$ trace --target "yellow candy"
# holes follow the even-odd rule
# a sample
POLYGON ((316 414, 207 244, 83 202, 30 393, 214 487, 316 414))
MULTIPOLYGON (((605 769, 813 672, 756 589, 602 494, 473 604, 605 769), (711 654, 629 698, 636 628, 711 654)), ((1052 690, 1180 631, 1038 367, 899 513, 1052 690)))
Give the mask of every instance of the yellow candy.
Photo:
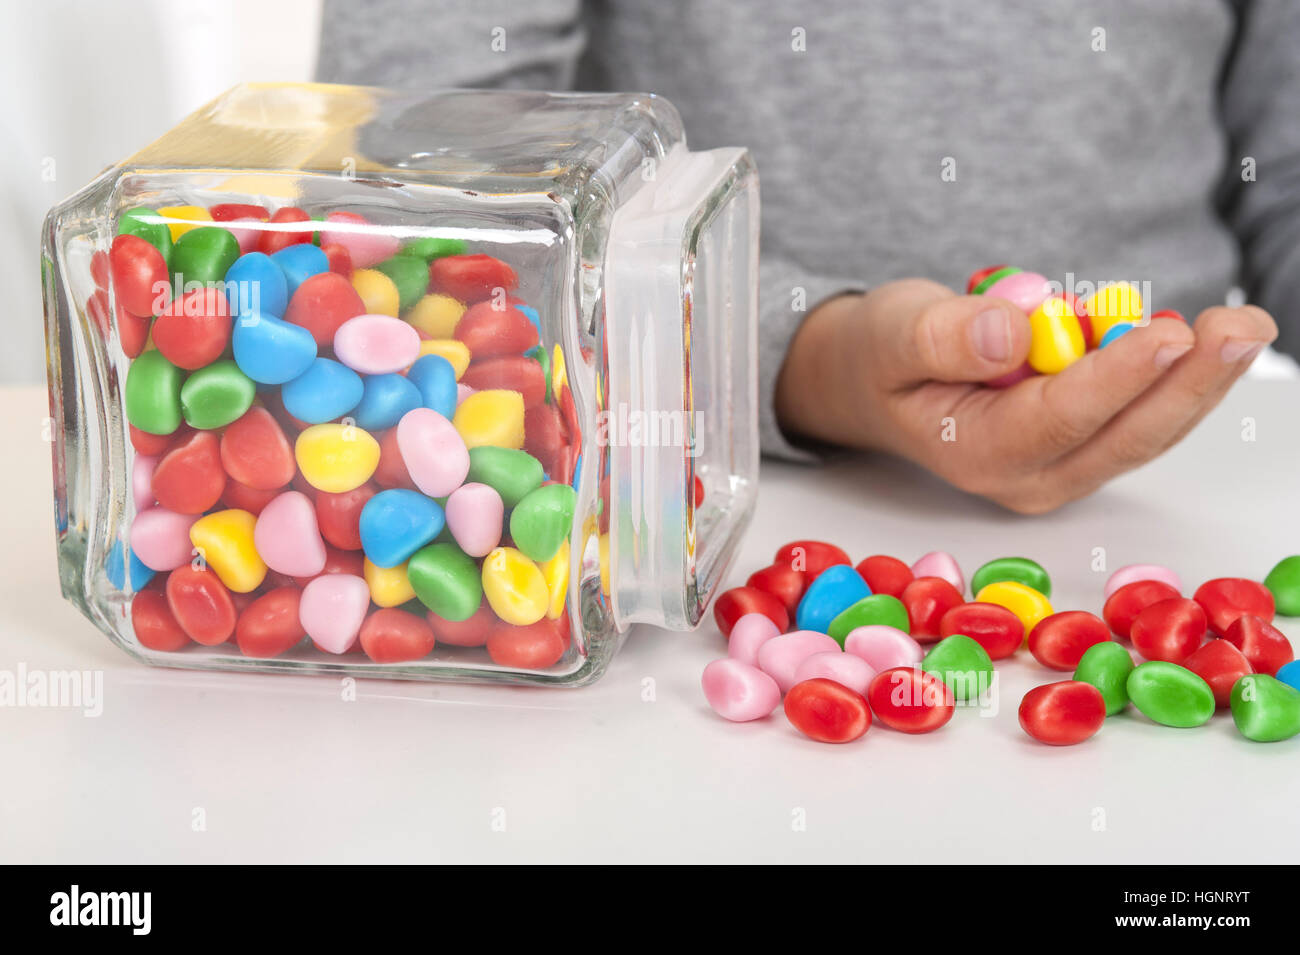
POLYGON ((524 404, 522 395, 518 392, 500 389, 488 389, 473 393, 464 399, 455 411, 453 423, 468 448, 492 446, 521 450, 524 439, 524 404))
POLYGON ((160 208, 156 211, 164 218, 181 221, 167 223, 173 242, 192 229, 199 228, 202 223, 212 221, 211 215, 206 208, 195 206, 175 206, 160 208))
POLYGON ((465 305, 456 299, 442 294, 427 294, 408 311, 405 319, 428 339, 451 339, 456 325, 466 309, 465 305))
POLYGON ((602 594, 608 597, 610 593, 609 534, 605 533, 600 535, 598 539, 598 557, 600 569, 600 584, 602 594))
POLYGON ((550 600, 546 580, 541 569, 532 561, 514 548, 498 547, 488 554, 483 563, 481 575, 484 594, 491 609, 501 620, 514 625, 529 625, 542 619, 546 614, 550 600))
POLYGON ((235 593, 247 593, 256 589, 263 581, 267 572, 267 566, 257 552, 254 542, 254 530, 257 518, 250 512, 240 509, 229 509, 206 515, 194 523, 190 530, 191 543, 198 549, 207 565, 214 571, 225 586, 235 593))
POLYGON ((552 394, 558 395, 563 385, 567 385, 567 368, 565 363, 563 350, 560 345, 556 344, 553 349, 552 368, 552 394))
POLYGON ((1099 346, 1102 338, 1109 329, 1120 322, 1141 322, 1143 315, 1143 302, 1140 292, 1127 282, 1103 287, 1083 301, 1083 307, 1090 319, 1092 347, 1099 346))
POLYGON ((355 489, 365 483, 373 474, 379 462, 380 450, 378 442, 366 431, 353 425, 327 423, 310 426, 300 433, 295 444, 295 458, 304 478, 315 488, 331 493, 341 493, 355 489))
POLYGON ((468 347, 462 342, 455 339, 447 338, 423 341, 420 346, 420 356, 435 354, 444 358, 452 365, 456 380, 459 380, 469 366, 471 356, 468 347))
POLYGON ((563 613, 566 605, 570 563, 569 546, 567 540, 552 558, 540 565, 549 595, 549 600, 546 616, 550 619, 558 619, 563 613))
POLYGON ((381 314, 397 317, 399 309, 399 292, 394 282, 386 274, 374 269, 360 269, 353 272, 352 284, 360 297, 368 314, 381 314))
POLYGON ((416 594, 408 578, 406 562, 391 568, 380 568, 367 558, 363 562, 363 577, 369 587, 372 601, 381 608, 389 608, 401 605, 415 598, 416 594))
POLYGON ((1022 622, 1026 637, 1037 623, 1054 613, 1051 603, 1043 594, 1023 584, 1013 581, 999 581, 985 585, 975 597, 976 602, 985 602, 999 605, 1012 612, 1022 622))
POLYGON ((1086 348, 1079 320, 1070 304, 1060 296, 1049 298, 1036 308, 1029 317, 1031 328, 1031 343, 1027 361, 1035 371, 1045 374, 1054 374, 1060 372, 1084 355, 1086 348))

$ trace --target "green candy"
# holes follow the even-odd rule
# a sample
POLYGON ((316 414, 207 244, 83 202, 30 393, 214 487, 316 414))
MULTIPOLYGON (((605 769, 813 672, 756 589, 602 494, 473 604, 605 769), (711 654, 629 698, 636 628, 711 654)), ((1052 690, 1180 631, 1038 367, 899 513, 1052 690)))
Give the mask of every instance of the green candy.
POLYGON ((1285 557, 1270 571, 1263 581, 1264 585, 1274 596, 1276 612, 1281 615, 1291 617, 1300 616, 1300 555, 1285 557))
POLYGON ((518 550, 534 561, 543 562, 552 558, 570 534, 576 505, 576 494, 571 486, 563 484, 549 484, 537 488, 522 498, 512 511, 509 524, 510 534, 518 550))
POLYGON ((994 284, 1001 279, 1020 272, 1023 270, 1017 267, 1009 266, 997 270, 991 273, 987 276, 972 290, 971 294, 976 295, 982 295, 994 284))
POLYGON ((241 417, 251 407, 256 391, 256 384, 240 370, 234 361, 224 358, 193 372, 180 389, 180 406, 186 422, 196 429, 209 430, 224 427, 241 417))
POLYGON ((422 237, 412 241, 402 248, 400 255, 415 257, 423 260, 427 263, 434 259, 454 255, 464 254, 467 249, 465 240, 434 237, 422 237))
POLYGON ((910 622, 906 608, 900 600, 890 594, 872 594, 856 602, 832 619, 828 628, 828 634, 843 646, 847 635, 858 627, 870 625, 886 625, 906 633, 910 632, 910 622))
POLYGON ((551 376, 551 364, 549 355, 545 348, 539 345, 524 353, 524 356, 536 360, 541 365, 545 386, 544 402, 551 403, 552 399, 551 376))
POLYGON ((178 239, 173 249, 169 263, 172 274, 184 284, 197 282, 206 285, 222 281, 229 269, 240 255, 239 245, 234 235, 225 228, 208 226, 189 230, 178 239))
POLYGON ((479 568, 475 562, 453 543, 434 543, 423 548, 411 557, 407 567, 408 579, 421 603, 436 615, 450 621, 464 621, 477 612, 482 600, 482 586, 479 568))
POLYGON ((1107 716, 1114 715, 1125 709, 1129 701, 1127 682, 1130 674, 1134 669, 1134 664, 1130 655, 1124 647, 1112 640, 1092 645, 1082 656, 1073 676, 1074 680, 1091 684, 1099 690, 1105 703, 1107 716))
POLYGON ((1300 691, 1266 674, 1252 674, 1240 677, 1231 689, 1230 706, 1234 723, 1243 736, 1256 742, 1273 742, 1288 739, 1300 733, 1300 691))
POLYGON ((141 206, 124 211, 119 217, 118 226, 118 235, 134 235, 147 241, 158 249, 163 256, 165 261, 169 260, 173 245, 170 230, 165 223, 145 221, 146 217, 160 218, 156 210, 141 206))
POLYGON ((513 508, 528 494, 541 485, 544 473, 541 463, 526 451, 489 446, 470 448, 470 467, 466 481, 485 484, 495 489, 501 496, 506 508, 513 508))
POLYGON ((1212 690, 1204 679, 1184 667, 1164 661, 1149 661, 1135 667, 1126 681, 1126 689, 1130 700, 1140 712, 1155 722, 1172 727, 1185 728, 1202 725, 1213 716, 1216 706, 1212 690))
POLYGON ((145 351, 133 361, 128 371, 125 387, 125 409, 128 422, 142 431, 158 435, 171 435, 180 425, 182 417, 182 392, 186 373, 165 359, 159 351, 145 351))
POLYGON ((1027 558, 1017 557, 1006 557, 989 561, 976 570, 971 579, 971 594, 978 594, 982 588, 991 583, 1006 581, 1018 582, 1039 592, 1045 597, 1051 598, 1051 583, 1049 575, 1040 564, 1027 558))
POLYGON ((953 693, 955 700, 961 701, 978 698, 991 684, 993 672, 992 662, 988 654, 980 644, 966 635, 953 634, 940 641, 922 659, 920 669, 940 679, 953 693))
POLYGON ((408 255, 397 255, 379 264, 374 268, 388 276, 394 283, 399 293, 399 309, 404 310, 415 304, 426 292, 429 282, 429 270, 427 264, 419 258, 408 255))

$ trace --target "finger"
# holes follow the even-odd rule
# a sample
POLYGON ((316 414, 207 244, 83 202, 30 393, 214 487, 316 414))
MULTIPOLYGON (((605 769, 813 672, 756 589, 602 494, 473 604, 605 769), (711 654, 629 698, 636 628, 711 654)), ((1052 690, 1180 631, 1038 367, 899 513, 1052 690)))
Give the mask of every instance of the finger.
POLYGON ((981 296, 955 296, 932 302, 916 311, 900 310, 892 321, 881 322, 875 332, 875 340, 885 361, 886 372, 897 386, 906 387, 930 381, 957 382, 983 382, 1013 371, 1023 363, 1029 351, 1030 333, 1028 317, 1012 304, 1003 300, 981 296))

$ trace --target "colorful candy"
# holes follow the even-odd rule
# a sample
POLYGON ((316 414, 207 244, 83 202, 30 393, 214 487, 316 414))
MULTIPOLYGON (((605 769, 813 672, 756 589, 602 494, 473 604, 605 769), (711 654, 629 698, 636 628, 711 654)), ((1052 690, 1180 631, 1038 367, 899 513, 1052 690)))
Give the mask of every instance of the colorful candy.
POLYGON ((859 600, 842 611, 831 620, 827 630, 827 634, 843 645, 845 639, 850 632, 860 627, 875 625, 882 625, 905 631, 910 627, 907 611, 900 599, 886 594, 871 594, 859 600))
POLYGON ((828 679, 865 696, 876 671, 860 657, 839 651, 813 653, 796 666, 793 679, 796 684, 813 679, 821 678, 828 679))
POLYGON ((1129 638, 1134 620, 1145 608, 1157 602, 1178 598, 1179 594, 1172 586, 1159 580, 1143 579, 1125 584, 1114 591, 1105 601, 1102 616, 1110 630, 1120 637, 1129 638))
POLYGON ((760 613, 750 613, 742 616, 735 623, 728 637, 727 649, 728 657, 753 666, 757 666, 758 651, 764 643, 780 635, 781 631, 777 627, 769 618, 760 613))
POLYGON ((780 601, 789 615, 793 616, 797 611, 798 604, 806 590, 808 582, 807 575, 784 564, 773 564, 752 573, 746 582, 746 586, 763 591, 780 601))
POLYGON ((1249 661, 1235 645, 1226 639, 1218 638, 1209 641, 1181 662, 1183 666, 1207 682, 1213 693, 1217 708, 1229 706, 1232 689, 1239 679, 1254 672, 1249 661))
POLYGON ((1020 725, 1028 735, 1038 741, 1052 745, 1073 745, 1091 738, 1101 727, 1107 714, 1107 707, 1100 691, 1090 683, 1071 680, 1036 687, 1027 693, 1019 706, 1018 715, 1020 725))
POLYGON ((796 682, 795 675, 800 664, 815 653, 842 652, 838 643, 824 633, 807 630, 796 630, 767 640, 758 648, 756 657, 758 668, 773 678, 783 693, 787 693, 796 682))
POLYGON ((990 657, 981 645, 969 637, 961 634, 955 634, 941 640, 931 648, 919 664, 921 669, 941 680, 953 693, 955 699, 961 701, 978 699, 992 685, 993 669, 990 657))
POLYGON ((914 578, 937 577, 947 581, 961 595, 965 589, 964 576, 955 558, 946 552, 936 551, 925 554, 911 566, 911 572, 914 578))
POLYGON ((1142 321, 1144 308, 1140 292, 1134 287, 1126 283, 1118 283, 1102 287, 1082 302, 1082 307, 1091 320, 1091 346, 1099 346, 1106 333, 1118 323, 1136 323, 1142 321))
POLYGON ((906 633, 892 627, 876 625, 854 629, 845 639, 845 652, 860 657, 878 672, 902 666, 911 667, 919 663, 925 654, 920 644, 906 633))
MULTIPOLYGON (((230 591, 241 594, 251 592, 260 586, 266 575, 268 567, 255 544, 255 530, 258 518, 244 510, 228 509, 208 514, 196 521, 190 528, 190 539, 194 547, 230 591)), ((314 525, 314 512, 311 519, 314 525)))
POLYGON ((360 576, 339 573, 318 575, 303 588, 300 600, 300 623, 317 648, 327 653, 340 654, 347 652, 357 640, 370 604, 370 592, 366 581, 360 576))
POLYGON ((899 666, 879 672, 873 679, 867 690, 866 697, 876 718, 892 729, 909 734, 920 734, 932 732, 950 721, 955 711, 955 700, 952 692, 944 682, 933 675, 911 666, 899 666))
POLYGON ((187 424, 197 429, 213 429, 222 428, 238 419, 251 407, 256 391, 256 384, 240 370, 234 361, 223 359, 211 363, 191 373, 180 388, 180 402, 182 414, 187 424))
POLYGON ((1027 633, 1031 633, 1040 621, 1054 613, 1051 603, 1043 593, 1022 583, 1010 579, 987 584, 975 594, 976 602, 992 603, 1004 607, 1017 616, 1027 633))
POLYGON ((279 656, 299 643, 307 634, 300 621, 301 590, 293 586, 285 586, 271 590, 259 597, 240 613, 236 626, 235 639, 241 653, 246 656, 268 658, 279 656))
POLYGON ((866 733, 871 723, 871 711, 862 695, 836 682, 818 678, 802 682, 790 689, 784 701, 784 711, 791 724, 804 735, 819 742, 843 743, 858 739, 866 733))
POLYGON ((1233 721, 1243 736, 1256 742, 1273 742, 1288 739, 1300 733, 1300 691, 1266 674, 1242 676, 1232 688, 1230 702, 1233 721))
POLYGON ((701 682, 706 699, 715 712, 726 719, 738 722, 752 721, 769 715, 781 704, 781 692, 772 678, 752 665, 737 659, 728 658, 713 661, 705 667, 701 682))
POLYGON ((1238 648, 1249 662, 1256 673, 1274 675, 1284 665, 1294 659, 1294 651, 1287 637, 1263 618, 1250 614, 1239 616, 1227 629, 1223 638, 1238 648))
POLYGON ((1163 661, 1152 661, 1138 665, 1129 675, 1126 686, 1129 699, 1140 712, 1155 722, 1172 727, 1185 728, 1202 725, 1213 716, 1216 706, 1213 692, 1205 680, 1180 665, 1163 661))
POLYGON ((990 561, 981 566, 971 578, 971 591, 976 594, 989 584, 1006 581, 1013 581, 1036 590, 1047 598, 1051 598, 1051 580, 1045 569, 1038 563, 1027 558, 1015 557, 1007 557, 990 561))
POLYGON ((1027 361, 1033 370, 1042 374, 1056 374, 1082 358, 1087 348, 1080 322, 1071 303, 1061 296, 1054 296, 1041 303, 1029 316, 1031 335, 1031 343, 1027 361))
POLYGON ((165 589, 168 608, 176 622, 191 640, 205 646, 214 646, 225 642, 234 632, 237 620, 237 613, 230 592, 218 578, 215 572, 206 568, 187 565, 176 568, 168 576, 165 589))
POLYGON ((847 553, 837 546, 825 542, 813 540, 797 540, 783 546, 774 554, 773 563, 785 566, 805 574, 810 582, 820 576, 827 568, 837 565, 850 565, 851 561, 847 553))
POLYGON ((379 445, 370 434, 354 426, 330 423, 312 425, 300 433, 295 444, 295 458, 303 478, 314 488, 333 493, 350 491, 364 484, 374 473, 379 461, 379 445))
POLYGON ((941 620, 946 613, 963 602, 961 591, 945 578, 923 576, 916 578, 905 587, 901 599, 907 611, 911 635, 921 643, 931 643, 941 638, 941 620))
POLYGON ((939 621, 939 634, 941 638, 960 633, 972 638, 982 646, 993 660, 1003 659, 1015 653, 1025 641, 1024 627, 1019 618, 1009 610, 997 604, 972 602, 960 604, 946 611, 939 621))
POLYGON ((871 594, 865 582, 852 566, 846 563, 828 567, 815 577, 800 601, 796 614, 796 626, 801 630, 814 630, 823 633, 828 632, 831 622, 844 611, 871 594))
POLYGON ((1119 644, 1109 640, 1093 644, 1083 654, 1073 675, 1074 680, 1091 684, 1100 692, 1105 704, 1106 715, 1113 715, 1124 710, 1129 703, 1127 681, 1135 666, 1129 652, 1119 644))
POLYGON ((1276 613, 1283 616, 1300 616, 1300 554, 1284 558, 1275 565, 1262 582, 1274 598, 1276 613))
POLYGON ((440 617, 453 622, 467 620, 477 611, 484 597, 483 587, 479 569, 472 559, 452 543, 435 543, 423 548, 412 556, 407 566, 409 580, 421 602, 433 613, 440 617))
POLYGON ((733 627, 739 619, 748 614, 756 613, 764 615, 783 633, 790 625, 790 618, 783 604, 777 599, 764 591, 751 587, 737 587, 724 592, 714 601, 714 617, 720 631, 726 636, 730 635, 733 627))
POLYGON ((1184 598, 1171 598, 1148 605, 1135 618, 1130 629, 1130 637, 1136 651, 1148 660, 1161 660, 1174 663, 1182 663, 1198 649, 1205 639, 1207 624, 1205 613, 1196 601, 1184 598))
POLYGON ((1075 670, 1085 654, 1094 645, 1110 640, 1109 630, 1103 621, 1087 611, 1066 611, 1043 618, 1029 633, 1028 648, 1036 660, 1048 668, 1066 671, 1075 670))
POLYGON ((1268 623, 1273 620, 1275 609, 1272 593, 1260 583, 1243 578, 1218 578, 1202 584, 1192 597, 1205 611, 1210 631, 1217 636, 1225 636, 1229 628, 1239 618, 1245 615, 1255 616, 1268 623))
POLYGON ((856 569, 866 582, 872 594, 887 594, 901 599, 903 591, 915 576, 909 566, 896 558, 884 555, 874 555, 866 558, 857 565, 856 569))
POLYGON ((1103 591, 1103 600, 1108 600, 1115 591, 1129 583, 1145 580, 1155 580, 1166 584, 1174 590, 1176 595, 1182 592, 1182 583, 1178 575, 1172 570, 1164 566, 1151 564, 1133 564, 1119 568, 1108 578, 1103 591))
POLYGON ((404 563, 420 549, 434 540, 445 525, 444 509, 433 499, 418 492, 400 489, 387 489, 376 494, 367 501, 360 514, 358 525, 362 547, 368 559, 380 568, 391 568, 404 563))

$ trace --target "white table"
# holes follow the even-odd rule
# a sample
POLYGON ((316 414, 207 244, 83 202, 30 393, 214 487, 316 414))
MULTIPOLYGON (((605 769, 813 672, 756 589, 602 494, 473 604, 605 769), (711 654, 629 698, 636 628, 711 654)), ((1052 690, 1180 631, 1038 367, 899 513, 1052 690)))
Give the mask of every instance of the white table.
MULTIPOLYGON (((725 649, 711 623, 694 634, 635 631, 603 681, 579 692, 360 681, 357 701, 343 703, 337 679, 210 674, 147 668, 131 661, 58 596, 42 391, 7 391, 0 435, 7 459, 0 485, 6 545, 0 565, 0 667, 103 670, 105 705, 98 719, 65 709, 0 708, 0 862, 485 861, 583 860, 1240 862, 1293 860, 1300 845, 1300 827, 1271 823, 1262 839, 1257 820, 1288 820, 1300 798, 1300 741, 1251 745, 1221 715, 1204 728, 1174 731, 1130 714, 1114 718, 1086 745, 1058 750, 1032 743, 1018 727, 1014 710, 1027 687, 1059 677, 1026 658, 1001 664, 1001 711, 990 717, 963 710, 938 734, 913 739, 877 726, 861 741, 837 748, 800 737, 779 713, 757 724, 732 725, 711 714, 698 687, 701 667, 725 649)), ((1192 586, 1210 576, 1264 574, 1280 556, 1300 551, 1300 382, 1247 381, 1181 447, 1092 497, 1044 518, 1018 518, 890 460, 858 458, 817 470, 767 463, 757 517, 730 577, 738 583, 789 538, 825 536, 856 554, 891 553, 910 560, 929 549, 950 549, 969 571, 988 558, 1016 554, 1038 558, 1053 574, 1059 606, 1098 609, 1105 575, 1090 569, 1094 547, 1105 547, 1110 568, 1137 561, 1170 562, 1192 586), (1257 441, 1241 440, 1244 417, 1254 417, 1257 441)))

